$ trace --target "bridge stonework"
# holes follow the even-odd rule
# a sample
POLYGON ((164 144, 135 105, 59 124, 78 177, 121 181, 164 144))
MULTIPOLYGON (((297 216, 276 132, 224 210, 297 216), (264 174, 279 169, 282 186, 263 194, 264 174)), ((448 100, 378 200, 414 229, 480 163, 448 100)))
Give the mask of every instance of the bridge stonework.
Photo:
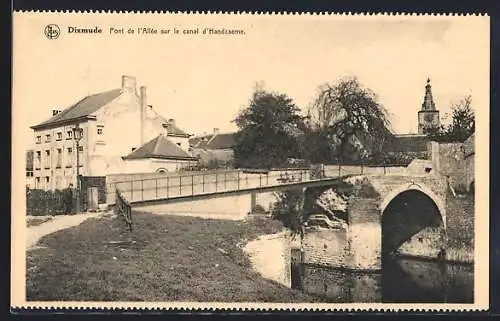
POLYGON ((382 258, 382 235, 389 232, 383 230, 382 221, 384 211, 395 197, 406 191, 418 191, 425 195, 433 201, 439 211, 442 226, 437 228, 428 227, 423 229, 411 238, 409 244, 405 244, 399 250, 401 254, 430 257, 436 256, 446 243, 445 233, 446 227, 446 208, 447 186, 445 177, 433 174, 423 176, 397 175, 374 175, 351 177, 353 191, 348 201, 347 208, 348 223, 346 229, 335 230, 329 229, 315 230, 307 229, 302 243, 304 254, 304 263, 310 264, 359 270, 381 270, 382 258))

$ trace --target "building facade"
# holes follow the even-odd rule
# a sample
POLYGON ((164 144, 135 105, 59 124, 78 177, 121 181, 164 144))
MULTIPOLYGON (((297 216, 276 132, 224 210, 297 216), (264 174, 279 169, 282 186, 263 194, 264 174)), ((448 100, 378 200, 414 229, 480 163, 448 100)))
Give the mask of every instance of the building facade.
POLYGON ((77 152, 78 155, 79 174, 83 176, 104 176, 110 173, 118 173, 126 167, 124 157, 150 140, 162 133, 174 141, 176 145, 187 152, 189 145, 189 135, 177 127, 173 119, 168 120, 159 115, 147 101, 147 94, 146 87, 141 87, 137 92, 135 76, 122 76, 122 87, 88 96, 62 111, 54 110, 50 119, 32 127, 34 134, 34 168, 33 172, 35 188, 49 190, 65 188, 71 183, 76 184, 77 152), (83 129, 81 140, 77 151, 73 131, 76 125, 83 129))
POLYGON ((223 167, 228 167, 234 161, 234 147, 236 143, 236 133, 220 133, 218 128, 214 128, 213 133, 211 134, 195 137, 189 140, 189 145, 191 149, 191 154, 199 159, 200 165, 205 166, 217 165, 223 167))

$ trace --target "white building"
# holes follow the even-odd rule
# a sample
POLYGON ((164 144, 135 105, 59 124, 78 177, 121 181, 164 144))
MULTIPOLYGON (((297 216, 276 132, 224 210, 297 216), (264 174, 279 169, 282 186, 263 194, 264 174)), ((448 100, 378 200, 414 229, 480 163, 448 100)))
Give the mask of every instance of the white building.
POLYGON ((37 125, 31 127, 34 131, 34 168, 33 172, 35 188, 47 189, 57 189, 64 188, 71 183, 76 184, 76 145, 73 139, 73 128, 78 124, 83 130, 83 136, 80 142, 79 154, 80 176, 104 176, 111 173, 120 173, 131 170, 133 166, 128 166, 124 157, 159 135, 163 133, 168 140, 187 153, 189 148, 189 135, 177 127, 173 119, 168 120, 159 115, 147 101, 146 87, 140 87, 140 93, 137 92, 136 79, 130 76, 123 76, 121 88, 114 89, 85 97, 71 106, 61 111, 53 110, 51 118, 37 125))

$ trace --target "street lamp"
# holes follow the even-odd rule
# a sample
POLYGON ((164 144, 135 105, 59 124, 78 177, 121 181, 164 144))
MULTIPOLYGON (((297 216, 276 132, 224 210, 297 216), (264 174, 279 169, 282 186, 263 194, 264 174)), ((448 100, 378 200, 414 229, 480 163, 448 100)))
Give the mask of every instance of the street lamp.
POLYGON ((77 188, 76 199, 76 213, 80 213, 80 187, 79 158, 79 149, 80 145, 79 144, 83 134, 83 128, 80 128, 78 123, 72 130, 73 132, 73 139, 75 140, 76 144, 76 167, 77 183, 76 190, 77 188))

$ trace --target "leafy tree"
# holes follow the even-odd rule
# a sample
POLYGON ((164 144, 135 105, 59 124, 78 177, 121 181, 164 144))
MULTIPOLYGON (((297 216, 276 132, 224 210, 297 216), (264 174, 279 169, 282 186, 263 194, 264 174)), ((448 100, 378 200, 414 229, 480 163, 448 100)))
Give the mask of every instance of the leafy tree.
POLYGON ((427 133, 431 139, 441 142, 463 142, 475 132, 475 114, 472 105, 472 97, 469 95, 457 103, 452 104, 451 108, 452 112, 451 114, 452 118, 451 122, 447 126, 443 125, 437 128, 430 129, 427 133))
POLYGON ((295 104, 291 98, 284 94, 267 92, 259 86, 254 93, 248 106, 240 111, 235 121, 239 129, 236 135, 236 145, 234 149, 235 167, 264 168, 278 167, 286 164, 288 158, 296 158, 301 156, 300 140, 304 129, 304 118, 299 113, 299 109, 295 104))
POLYGON ((328 83, 319 87, 318 94, 310 109, 312 130, 316 132, 318 136, 326 137, 327 141, 334 146, 336 157, 340 160, 352 159, 354 150, 359 152, 359 146, 355 146, 357 138, 368 153, 362 157, 374 158, 378 161, 382 159, 389 140, 387 140, 390 133, 387 129, 390 125, 387 110, 377 102, 377 96, 370 90, 362 86, 356 78, 345 78, 333 84, 328 83))

